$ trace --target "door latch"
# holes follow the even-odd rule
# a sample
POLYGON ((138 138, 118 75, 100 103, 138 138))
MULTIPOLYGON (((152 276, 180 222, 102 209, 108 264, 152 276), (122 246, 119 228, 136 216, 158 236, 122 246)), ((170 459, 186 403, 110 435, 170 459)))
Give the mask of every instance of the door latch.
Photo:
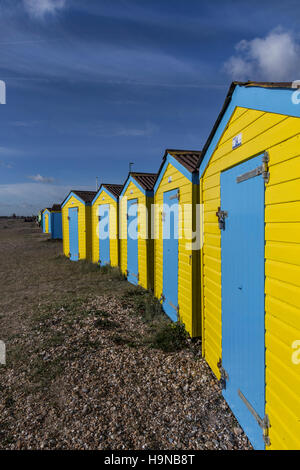
POLYGON ((226 211, 221 210, 221 207, 218 207, 218 212, 217 210, 216 215, 218 218, 219 229, 221 230, 225 230, 225 218, 228 217, 228 212, 226 211))
POLYGON ((179 200, 180 198, 180 190, 178 189, 175 195, 169 197, 170 200, 177 199, 179 200))

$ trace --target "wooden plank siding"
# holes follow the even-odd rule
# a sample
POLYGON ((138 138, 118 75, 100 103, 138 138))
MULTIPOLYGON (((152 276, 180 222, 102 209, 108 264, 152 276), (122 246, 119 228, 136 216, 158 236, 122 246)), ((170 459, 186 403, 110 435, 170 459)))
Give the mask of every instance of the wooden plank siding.
POLYGON ((155 206, 155 236, 154 247, 155 297, 160 298, 163 291, 163 247, 161 210, 163 203, 163 196, 164 192, 179 188, 180 193, 179 204, 181 208, 179 215, 178 227, 179 231, 178 250, 178 293, 179 315, 180 319, 184 324, 186 329, 192 337, 201 336, 201 328, 200 296, 199 281, 199 269, 200 265, 199 254, 199 250, 195 250, 186 246, 191 243, 192 237, 192 231, 196 231, 195 220, 196 205, 199 200, 199 190, 198 186, 194 184, 172 165, 169 163, 154 196, 155 206), (189 206, 184 207, 185 204, 189 206))
POLYGON ((300 449, 300 366, 292 362, 292 342, 300 339, 300 186, 300 119, 293 117, 242 108, 236 108, 217 145, 201 180, 200 189, 200 196, 204 206, 204 245, 202 255, 203 272, 202 276, 203 352, 216 377, 220 377, 217 362, 222 356, 221 303, 221 237, 217 218, 215 214, 221 204, 220 197, 220 172, 262 153, 268 151, 270 159, 269 165, 270 179, 265 192, 265 316, 266 338, 266 411, 271 422, 270 433, 271 449, 300 449), (242 146, 232 151, 232 137, 242 132, 242 146))
POLYGON ((91 207, 86 205, 73 196, 71 196, 67 203, 62 207, 62 218, 63 240, 63 251, 65 256, 69 257, 69 227, 68 212, 69 208, 78 208, 78 235, 79 255, 79 259, 83 259, 92 260, 92 230, 91 211, 91 207))
POLYGON ((120 267, 122 272, 126 275, 127 269, 127 201, 131 199, 138 199, 139 208, 138 219, 138 261, 139 285, 146 289, 153 289, 154 276, 153 271, 153 242, 151 239, 151 225, 149 222, 149 214, 144 210, 144 206, 149 209, 153 203, 153 197, 146 197, 138 187, 131 181, 128 186, 124 194, 120 199, 119 203, 120 219, 120 267))
POLYGON ((119 246, 118 221, 119 217, 118 212, 118 202, 113 199, 106 191, 102 190, 99 194, 97 198, 94 202, 91 209, 92 213, 92 259, 93 263, 98 263, 100 258, 99 253, 99 240, 98 227, 99 223, 98 216, 99 206, 105 204, 109 204, 110 208, 109 221, 110 254, 111 266, 118 267, 119 265, 119 246))

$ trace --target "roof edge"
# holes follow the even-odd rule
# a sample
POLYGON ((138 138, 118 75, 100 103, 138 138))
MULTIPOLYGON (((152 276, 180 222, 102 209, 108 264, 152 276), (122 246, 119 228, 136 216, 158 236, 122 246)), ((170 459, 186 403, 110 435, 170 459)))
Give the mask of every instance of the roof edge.
MULTIPOLYGON (((212 142, 214 137, 221 122, 225 115, 232 100, 233 95, 237 87, 252 88, 259 88, 295 90, 300 87, 300 81, 299 84, 295 84, 295 82, 261 82, 249 81, 245 82, 237 81, 233 81, 230 86, 228 91, 224 102, 220 112, 206 141, 204 146, 202 150, 202 155, 197 164, 198 170, 205 159, 207 151, 212 142)), ((201 177, 200 171, 199 176, 201 177)))

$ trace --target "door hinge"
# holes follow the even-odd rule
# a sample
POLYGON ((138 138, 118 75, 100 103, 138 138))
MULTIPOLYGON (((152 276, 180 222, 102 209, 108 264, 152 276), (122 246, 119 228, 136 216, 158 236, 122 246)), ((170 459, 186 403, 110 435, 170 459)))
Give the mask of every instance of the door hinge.
POLYGON ((265 152, 263 157, 262 160, 262 170, 263 168, 262 175, 264 180, 266 184, 269 182, 270 176, 268 164, 270 159, 269 160, 269 156, 268 152, 265 152))
POLYGON ((221 230, 225 230, 225 218, 228 217, 228 212, 226 211, 221 210, 221 207, 218 207, 218 212, 217 210, 216 215, 218 218, 219 229, 221 230))
POLYGON ((162 293, 159 299, 159 302, 164 302, 166 299, 163 293, 162 293))
POLYGON ((236 182, 239 183, 243 182, 249 179, 262 175, 263 178, 265 183, 269 183, 269 178, 270 176, 268 167, 269 157, 268 152, 265 152, 262 159, 262 165, 259 166, 250 171, 238 176, 236 179, 236 182))
POLYGON ((220 372, 220 378, 219 382, 221 386, 221 387, 224 391, 226 388, 226 383, 229 379, 229 375, 225 369, 223 368, 222 364, 222 360, 220 357, 218 364, 217 362, 217 366, 220 372))
POLYGON ((162 211, 161 214, 161 219, 163 223, 165 220, 165 212, 162 211))
POLYGON ((169 301, 169 305, 176 311, 177 315, 177 322, 179 318, 179 305, 175 306, 172 302, 169 301))
POLYGON ((269 430, 270 426, 269 418, 267 414, 265 414, 264 418, 261 418, 250 403, 239 389, 238 390, 238 394, 241 399, 247 408, 254 417, 258 424, 261 428, 263 431, 263 439, 266 445, 270 446, 269 430))
POLYGON ((68 216, 67 219, 70 220, 70 216, 68 216))

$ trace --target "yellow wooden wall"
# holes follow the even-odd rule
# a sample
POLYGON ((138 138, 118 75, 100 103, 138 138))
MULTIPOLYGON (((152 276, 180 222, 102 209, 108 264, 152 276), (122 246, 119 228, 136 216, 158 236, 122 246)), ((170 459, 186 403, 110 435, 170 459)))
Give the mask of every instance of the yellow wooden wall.
POLYGON ((204 244, 202 256, 202 273, 203 349, 206 359, 218 378, 217 362, 222 355, 221 346, 221 236, 216 215, 216 211, 220 205, 220 172, 265 151, 269 152, 270 182, 266 185, 265 202, 265 235, 266 239, 265 252, 266 264, 265 299, 266 319, 266 412, 269 416, 271 425, 270 432, 271 449, 300 449, 300 366, 292 363, 292 343, 300 337, 300 138, 300 119, 286 116, 241 108, 237 108, 223 133, 201 180, 201 199, 204 204, 204 244), (242 131, 243 144, 238 148, 232 151, 232 137, 242 131))
POLYGON ((92 260, 92 231, 91 208, 90 206, 87 206, 81 202, 72 195, 69 200, 62 208, 62 218, 63 240, 63 251, 65 256, 69 257, 69 232, 68 209, 78 207, 78 232, 79 254, 79 259, 85 259, 92 260))
POLYGON ((46 212, 44 216, 45 226, 45 233, 49 233, 49 212, 46 212))
POLYGON ((153 198, 145 196, 139 188, 131 181, 128 186, 124 194, 120 199, 119 203, 120 219, 120 267, 122 272, 126 275, 127 267, 127 201, 131 199, 138 199, 139 208, 138 223, 138 260, 139 284, 146 289, 153 289, 153 241, 151 238, 151 226, 149 218, 149 209, 153 203, 153 198), (142 208, 147 206, 148 210, 148 213, 142 208))
POLYGON ((199 250, 187 249, 186 244, 191 242, 193 228, 193 221, 194 217, 192 212, 195 208, 195 205, 198 201, 198 186, 194 185, 180 172, 171 164, 169 163, 154 196, 155 208, 155 230, 154 253, 154 279, 155 297, 160 298, 163 291, 163 254, 162 221, 161 214, 163 202, 163 196, 164 192, 179 188, 180 194, 179 204, 181 208, 179 215, 178 265, 178 299, 180 320, 184 323, 186 329, 192 337, 201 335, 200 291, 199 286, 200 281, 199 276, 199 250), (171 176, 171 182, 168 181, 171 176), (183 205, 187 205, 186 209, 183 205))
POLYGON ((109 224, 110 246, 110 257, 111 265, 117 267, 119 264, 119 251, 118 228, 118 203, 109 195, 103 189, 99 194, 97 198, 94 202, 92 206, 92 260, 95 264, 99 262, 99 237, 97 233, 97 228, 99 223, 98 216, 99 205, 109 204, 110 208, 109 224))

